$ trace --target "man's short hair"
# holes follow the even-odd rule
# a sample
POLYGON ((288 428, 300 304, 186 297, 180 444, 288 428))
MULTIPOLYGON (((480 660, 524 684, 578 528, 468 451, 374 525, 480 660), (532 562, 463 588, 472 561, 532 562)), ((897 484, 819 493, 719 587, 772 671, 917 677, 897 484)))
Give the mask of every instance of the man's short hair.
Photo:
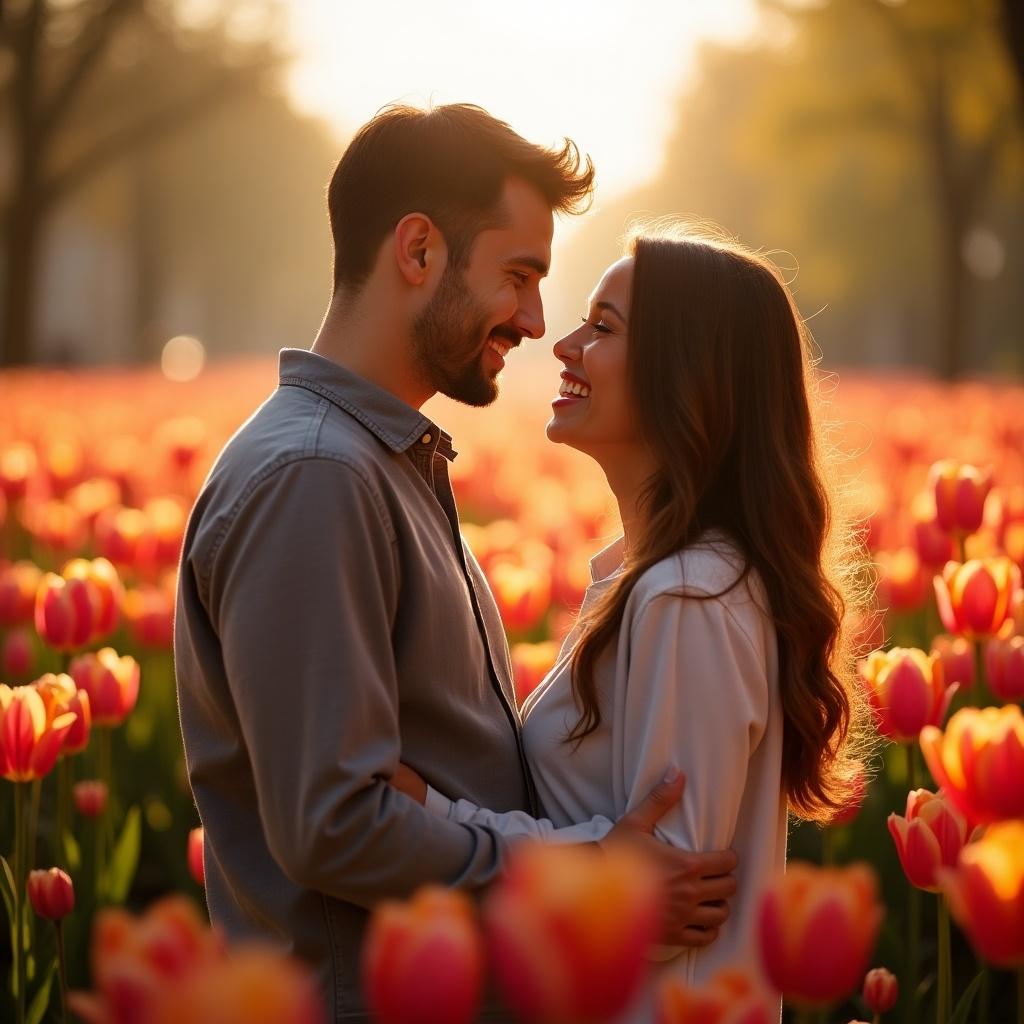
POLYGON ((334 242, 334 286, 356 290, 369 276, 382 243, 401 218, 414 211, 428 215, 444 236, 453 266, 465 266, 474 239, 481 230, 501 223, 499 202, 506 179, 517 177, 535 188, 555 212, 575 213, 585 209, 593 189, 594 169, 590 157, 582 157, 575 143, 566 138, 561 148, 547 149, 529 142, 478 106, 452 103, 424 111, 404 104, 387 107, 359 130, 337 165, 328 190, 328 206, 334 242))

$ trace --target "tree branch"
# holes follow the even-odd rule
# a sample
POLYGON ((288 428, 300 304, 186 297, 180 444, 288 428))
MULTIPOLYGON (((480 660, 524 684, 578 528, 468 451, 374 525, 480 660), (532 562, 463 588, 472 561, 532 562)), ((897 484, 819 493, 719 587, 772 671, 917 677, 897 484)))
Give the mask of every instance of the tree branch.
POLYGON ((141 9, 143 0, 107 0, 106 5, 90 21, 82 33, 82 40, 72 66, 62 82, 58 85, 52 98, 41 115, 40 124, 40 134, 44 139, 53 132, 61 119, 70 108, 76 95, 102 55, 119 21, 134 9, 141 9))

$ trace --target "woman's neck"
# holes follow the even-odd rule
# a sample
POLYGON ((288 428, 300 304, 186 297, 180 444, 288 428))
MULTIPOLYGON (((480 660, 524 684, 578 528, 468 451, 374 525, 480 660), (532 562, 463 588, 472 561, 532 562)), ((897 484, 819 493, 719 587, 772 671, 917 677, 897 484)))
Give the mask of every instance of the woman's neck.
POLYGON ((625 540, 625 549, 628 554, 633 548, 643 527, 645 519, 641 506, 645 486, 655 471, 654 459, 645 454, 641 455, 634 450, 619 457, 611 456, 598 459, 617 502, 625 540))

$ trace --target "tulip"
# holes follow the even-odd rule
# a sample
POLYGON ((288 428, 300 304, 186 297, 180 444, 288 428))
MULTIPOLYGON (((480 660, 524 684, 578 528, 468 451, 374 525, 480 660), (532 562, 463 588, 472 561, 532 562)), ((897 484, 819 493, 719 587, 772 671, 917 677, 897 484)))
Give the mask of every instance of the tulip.
POLYGON ((899 990, 897 978, 888 970, 882 966, 869 971, 865 977, 862 992, 863 999, 869 1009, 875 1014, 886 1013, 894 1007, 898 999, 899 990))
POLYGON ((920 744, 932 776, 971 824, 988 824, 1011 818, 1024 818, 1024 716, 1019 705, 1009 704, 1002 707, 963 708, 952 716, 944 732, 930 726, 921 731, 920 744))
POLYGON ((92 637, 97 614, 100 610, 101 599, 95 587, 90 581, 78 578, 67 580, 53 573, 46 573, 36 596, 35 621, 37 632, 48 645, 58 651, 71 651, 88 643, 92 637))
POLYGON ((987 829, 983 837, 963 848, 956 868, 943 874, 942 879, 953 916, 966 933, 976 952, 995 965, 1006 968, 1024 968, 1024 821, 1017 820, 998 823, 987 829))
POLYGON ((205 865, 204 830, 201 826, 190 830, 187 842, 187 860, 189 869, 193 878, 201 887, 205 887, 205 865))
POLYGON ((48 672, 34 683, 47 708, 48 721, 52 721, 58 714, 70 711, 76 715, 76 720, 66 735, 61 751, 62 755, 71 755, 83 752, 88 745, 91 732, 92 715, 88 693, 77 688, 72 678, 66 674, 57 675, 48 672))
POLYGON ((10 503, 19 501, 26 496, 29 481, 35 473, 37 466, 37 456, 33 446, 24 442, 16 442, 0 451, 0 488, 10 503))
POLYGON ((869 701, 874 713, 878 729, 881 734, 898 742, 906 743, 916 740, 923 726, 941 724, 957 688, 956 684, 946 686, 942 664, 937 655, 927 655, 917 648, 897 648, 886 651, 874 651, 860 666, 860 674, 865 684, 869 701))
POLYGON ((916 498, 911 507, 913 526, 914 547, 922 564, 931 569, 940 569, 946 562, 955 558, 957 554, 954 538, 939 525, 936 516, 934 493, 925 493, 916 498))
POLYGON ((770 1012, 766 996, 747 974, 735 969, 723 969, 715 974, 707 984, 699 988, 690 987, 671 975, 657 987, 655 998, 655 1024, 775 1024, 779 1017, 777 1004, 770 1012))
POLYGON ((941 619, 947 631, 975 639, 985 638, 999 631, 1009 614, 1012 595, 1021 585, 1020 569, 1006 556, 975 559, 963 563, 947 562, 942 574, 934 577, 935 594, 941 619))
POLYGON ((41 917, 56 921, 61 919, 71 912, 75 904, 74 888, 70 877, 61 869, 54 867, 47 870, 34 870, 29 873, 27 887, 29 899, 36 914, 41 917))
POLYGON ((973 466, 961 464, 953 460, 944 460, 934 464, 929 473, 929 482, 934 489, 937 521, 944 531, 961 536, 973 533, 980 528, 983 520, 985 501, 992 486, 991 473, 982 471, 973 466))
POLYGON ((971 643, 963 637, 939 634, 932 640, 931 653, 938 656, 942 664, 944 677, 947 685, 956 684, 962 687, 971 687, 975 679, 975 664, 974 653, 971 643))
POLYGON ((517 704, 521 706, 553 666, 559 651, 559 644, 553 641, 545 641, 537 644, 525 643, 513 644, 510 651, 513 670, 514 685, 517 704))
POLYGON ((141 509, 118 507, 104 509, 97 517, 94 526, 94 531, 97 545, 101 554, 120 569, 135 570, 140 567, 140 551, 145 545, 150 528, 150 521, 141 509))
POLYGON ((119 622, 124 591, 117 571, 111 562, 104 558, 91 560, 79 558, 73 560, 65 565, 61 574, 66 580, 75 579, 87 580, 94 586, 98 599, 90 643, 94 643, 107 637, 115 630, 119 622))
POLYGON ((24 782, 41 778, 50 772, 62 750, 65 739, 75 722, 77 716, 71 712, 61 713, 50 719, 44 701, 35 686, 10 687, 0 683, 0 775, 11 781, 24 782))
POLYGON ((140 646, 152 649, 171 649, 173 636, 174 594, 166 588, 145 585, 126 591, 123 608, 124 617, 133 641, 140 646))
POLYGON ((151 574, 162 569, 177 567, 187 523, 188 510, 179 500, 172 498, 159 498, 147 503, 144 510, 149 526, 139 544, 137 568, 151 574))
POLYGON ((0 670, 7 678, 14 678, 25 677, 31 674, 34 661, 34 654, 32 638, 32 632, 23 626, 13 629, 4 636, 0 656, 0 670))
POLYGON ((525 1020, 546 1022, 607 1021, 617 1019, 633 999, 646 973, 648 949, 657 938, 661 922, 660 880, 644 860, 632 850, 609 848, 602 853, 585 847, 530 844, 518 847, 501 882, 492 891, 485 906, 485 921, 495 979, 507 1004, 525 1020))
POLYGON ((382 1024, 466 1024, 475 1018, 481 995, 484 972, 484 955, 471 904, 463 893, 438 887, 424 887, 406 904, 386 900, 375 909, 364 945, 362 972, 368 1004, 382 1024))
POLYGON ((856 864, 843 868, 820 868, 794 861, 762 897, 759 922, 762 961, 768 978, 784 997, 802 1008, 822 1007, 845 997, 859 985, 875 943, 884 913, 878 898, 878 888, 874 874, 866 865, 856 864))
POLYGON ((74 785, 72 792, 74 804, 79 814, 87 818, 96 818, 103 814, 107 804, 108 796, 108 787, 102 780, 84 780, 74 785))
POLYGON ((32 561, 20 561, 15 563, 0 562, 0 627, 10 627, 31 624, 35 615, 36 595, 44 574, 32 561))
POLYGON ((88 694, 94 721, 98 726, 116 726, 121 724, 134 708, 138 697, 140 674, 138 663, 130 656, 119 657, 112 648, 106 647, 97 652, 83 654, 72 660, 69 671, 77 686, 88 694))
POLYGON ((35 501, 26 505, 23 518, 26 528, 37 542, 53 552, 67 553, 78 549, 85 543, 87 536, 87 525, 75 507, 62 500, 56 499, 49 499, 44 501, 35 501))
POLYGON ((1024 700, 1024 636, 1014 635, 1006 637, 999 635, 988 640, 985 649, 985 660, 988 685, 994 695, 1001 700, 1007 702, 1024 700))
POLYGON ((490 581, 504 624, 509 631, 515 633, 529 632, 541 622, 550 604, 550 578, 546 572, 531 565, 519 565, 503 561, 493 565, 489 572, 490 581))
POLYGON ((968 826, 963 816, 941 791, 936 795, 922 788, 908 794, 905 818, 892 813, 888 819, 889 830, 892 835, 903 870, 912 885, 930 892, 939 892, 941 887, 938 876, 940 869, 954 867, 960 851, 967 840, 968 826))
POLYGON ((878 569, 877 599, 880 607, 899 613, 913 611, 921 607, 927 594, 927 583, 925 574, 917 553, 911 548, 901 548, 892 552, 878 552, 875 557, 878 569))

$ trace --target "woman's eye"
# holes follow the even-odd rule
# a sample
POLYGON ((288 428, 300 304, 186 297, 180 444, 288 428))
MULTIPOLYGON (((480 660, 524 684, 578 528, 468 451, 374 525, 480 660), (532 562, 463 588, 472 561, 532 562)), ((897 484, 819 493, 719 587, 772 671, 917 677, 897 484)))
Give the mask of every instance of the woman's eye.
POLYGON ((590 325, 595 330, 601 333, 612 333, 611 328, 601 322, 594 323, 588 320, 587 316, 581 316, 582 323, 590 325))

